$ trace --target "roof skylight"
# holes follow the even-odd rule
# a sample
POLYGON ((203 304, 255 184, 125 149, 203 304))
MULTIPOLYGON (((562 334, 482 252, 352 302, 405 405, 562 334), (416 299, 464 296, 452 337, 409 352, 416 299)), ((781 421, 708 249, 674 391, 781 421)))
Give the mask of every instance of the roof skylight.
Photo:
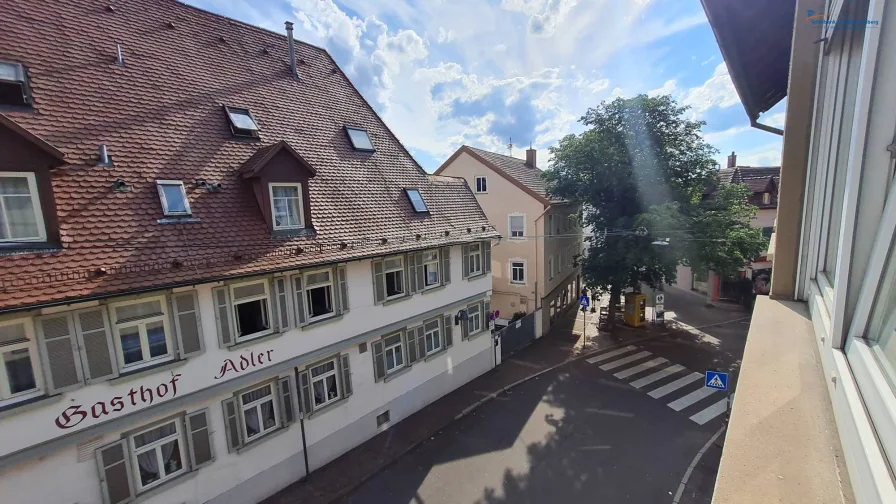
POLYGON ((353 147, 356 150, 373 152, 375 149, 369 136, 368 132, 364 129, 346 126, 345 128, 353 147))
POLYGON ((227 114, 232 132, 234 136, 253 137, 258 137, 258 126, 249 109, 245 109, 225 106, 225 110, 227 114))
POLYGON ((410 189, 404 189, 416 213, 429 213, 428 208, 419 191, 420 190, 408 188, 410 189))
POLYGON ((168 180, 160 180, 156 182, 163 210, 164 216, 187 216, 191 214, 189 204, 182 181, 168 180))

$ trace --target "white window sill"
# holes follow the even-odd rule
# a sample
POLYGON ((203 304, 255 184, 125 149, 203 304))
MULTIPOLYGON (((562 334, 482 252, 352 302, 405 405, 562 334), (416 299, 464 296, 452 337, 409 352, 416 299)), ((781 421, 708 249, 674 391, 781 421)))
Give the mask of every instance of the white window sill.
POLYGON ((257 343, 263 341, 269 340, 282 335, 284 333, 274 331, 269 333, 238 341, 232 345, 227 348, 231 351, 240 350, 246 347, 257 343))
POLYGON ((405 295, 388 298, 381 303, 384 306, 386 306, 404 301, 413 297, 409 294, 405 294, 405 295))
POLYGON ((447 354, 448 349, 446 348, 442 348, 438 350, 430 353, 426 355, 424 359, 423 358, 424 362, 428 362, 432 360, 436 359, 445 354, 447 354))
POLYGON ((435 292, 437 292, 444 289, 447 286, 444 284, 439 284, 430 287, 426 287, 422 292, 421 290, 421 294, 427 294, 435 292))
POLYGON ((286 432, 289 426, 280 426, 275 430, 267 434, 265 434, 248 442, 236 450, 236 454, 241 454, 253 448, 262 444, 266 441, 276 437, 286 432))
POLYGON ((338 321, 343 318, 343 314, 339 314, 333 313, 333 314, 310 321, 300 327, 303 331, 306 330, 314 329, 322 325, 332 322, 338 321))
POLYGON ((384 377, 383 382, 387 383, 410 371, 411 366, 405 365, 405 366, 389 373, 384 377))
POLYGON ((314 418, 320 415, 333 410, 347 403, 348 397, 340 397, 340 398, 321 406, 314 407, 312 413, 306 415, 305 420, 309 419, 314 418))
POLYGON ((168 360, 144 367, 133 369, 125 369, 120 373, 118 377, 109 380, 110 384, 115 384, 129 381, 136 378, 143 378, 146 374, 169 370, 183 365, 186 363, 186 359, 178 359, 174 360, 168 360))

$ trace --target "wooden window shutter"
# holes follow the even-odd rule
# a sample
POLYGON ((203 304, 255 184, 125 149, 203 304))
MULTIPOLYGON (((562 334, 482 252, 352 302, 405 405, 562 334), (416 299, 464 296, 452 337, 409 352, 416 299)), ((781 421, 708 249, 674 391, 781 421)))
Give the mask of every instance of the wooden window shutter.
POLYGON ((127 439, 122 439, 97 449, 95 453, 99 471, 102 497, 104 504, 120 504, 134 501, 135 494, 131 479, 131 470, 130 457, 128 451, 127 439))
POLYGON ((219 345, 222 348, 228 347, 234 344, 233 329, 233 325, 231 317, 231 308, 229 288, 225 286, 212 289, 215 308, 216 323, 219 345))
POLYGON ((417 260, 418 255, 414 253, 410 253, 405 256, 405 275, 407 279, 408 289, 408 294, 412 294, 418 291, 418 284, 416 272, 417 260))
POLYGON ((192 471, 211 463, 214 459, 213 450, 209 428, 208 408, 203 409, 186 415, 186 424, 188 435, 190 460, 192 471))
MULTIPOLYGON (((460 321, 461 333, 462 340, 464 340, 468 339, 469 335, 469 319, 467 320, 462 320, 460 321)), ((468 312, 465 308, 464 311, 465 313, 469 313, 468 312)))
POLYGON ((225 432, 228 448, 228 452, 232 453, 237 451, 243 445, 240 427, 239 411, 236 398, 232 397, 222 401, 222 409, 224 414, 225 424, 225 432))
POLYGON ((415 271, 416 281, 418 291, 423 291, 426 285, 425 282, 425 273, 424 268, 423 253, 421 252, 416 254, 415 255, 415 261, 416 267, 415 271))
POLYGON ((443 318, 443 330, 445 346, 447 349, 453 345, 453 319, 452 315, 445 315, 443 318))
POLYGON ((482 242, 483 258, 483 271, 487 273, 492 272, 491 265, 491 241, 486 241, 482 242))
POLYGON ((411 365, 418 360, 419 356, 418 357, 417 332, 417 328, 410 328, 405 331, 404 330, 406 346, 407 364, 411 365))
POLYGON ((425 333, 425 329, 423 324, 416 329, 416 339, 418 359, 422 359, 426 356, 425 333))
POLYGON ((281 408, 281 422, 284 426, 292 423, 295 421, 294 404, 291 381, 288 376, 279 379, 280 404, 281 408))
POLYGON ((451 280, 451 247, 445 247, 441 249, 441 255, 442 267, 441 276, 442 284, 445 285, 450 284, 451 280))
POLYGON ((465 279, 469 277, 469 261, 470 263, 469 254, 469 247, 465 244, 462 248, 462 277, 465 279))
POLYGON ((306 416, 310 415, 313 411, 309 372, 306 370, 299 373, 299 383, 301 403, 302 413, 306 416))
POLYGON ((276 277, 273 281, 275 297, 276 317, 279 331, 283 332, 291 328, 290 305, 289 295, 290 295, 286 277, 276 277))
POLYGON ((292 277, 293 289, 293 297, 295 305, 296 322, 298 327, 306 324, 307 320, 304 304, 304 296, 302 274, 297 274, 292 277))
POLYGON ((88 384, 104 381, 118 376, 118 364, 105 306, 74 312, 75 325, 81 349, 82 367, 88 384))
POLYGON ((371 344, 372 349, 371 353, 374 363, 375 382, 384 379, 386 375, 384 353, 384 346, 382 341, 376 341, 371 344))
POLYGON ((384 264, 383 260, 372 260, 372 273, 375 298, 375 303, 381 303, 385 301, 386 295, 384 264))
POLYGON ((37 334, 43 371, 46 381, 48 393, 52 395, 74 389, 83 385, 83 374, 76 336, 71 316, 68 312, 36 318, 37 334))
POLYGON ((336 267, 339 291, 339 298, 341 302, 341 311, 344 313, 349 311, 349 303, 347 283, 347 273, 345 265, 340 265, 336 267))
POLYGON ((348 354, 341 354, 340 358, 342 377, 342 388, 343 398, 347 398, 352 394, 353 390, 352 380, 351 376, 350 359, 348 354))
POLYGON ((181 358, 201 354, 204 350, 203 334, 199 314, 199 306, 196 291, 191 291, 172 295, 171 302, 178 342, 179 353, 181 358))
POLYGON ((483 311, 483 326, 486 330, 490 328, 490 300, 484 300, 483 311))

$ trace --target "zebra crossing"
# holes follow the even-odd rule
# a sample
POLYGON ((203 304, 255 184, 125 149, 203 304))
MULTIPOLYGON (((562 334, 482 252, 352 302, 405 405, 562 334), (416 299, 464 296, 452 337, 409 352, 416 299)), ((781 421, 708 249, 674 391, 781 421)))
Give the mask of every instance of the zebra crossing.
POLYGON ((602 370, 612 372, 614 377, 627 382, 636 389, 646 392, 649 397, 664 401, 669 408, 689 415, 689 419, 702 426, 728 411, 728 398, 725 392, 703 386, 704 374, 692 371, 681 365, 673 363, 635 345, 627 346, 597 353, 584 361, 596 365, 602 370))

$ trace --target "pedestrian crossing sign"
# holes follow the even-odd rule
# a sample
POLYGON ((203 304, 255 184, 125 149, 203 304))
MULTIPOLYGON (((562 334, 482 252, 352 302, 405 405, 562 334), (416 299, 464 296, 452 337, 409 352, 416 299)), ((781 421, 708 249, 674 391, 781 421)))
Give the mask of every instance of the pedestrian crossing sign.
POLYGON ((705 375, 705 387, 708 388, 722 390, 727 390, 728 374, 716 371, 712 371, 708 370, 705 375))

